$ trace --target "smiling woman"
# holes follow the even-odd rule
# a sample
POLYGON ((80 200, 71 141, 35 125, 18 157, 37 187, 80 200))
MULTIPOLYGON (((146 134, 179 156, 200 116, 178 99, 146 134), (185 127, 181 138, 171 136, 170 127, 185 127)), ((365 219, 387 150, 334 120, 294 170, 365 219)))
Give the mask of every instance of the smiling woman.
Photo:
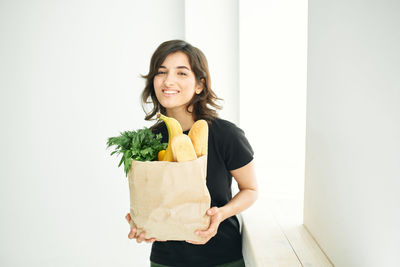
MULTIPOLYGON (((148 75, 142 75, 146 80, 146 85, 142 95, 142 102, 146 104, 152 104, 153 108, 150 112, 146 112, 145 120, 149 120, 153 118, 157 112, 173 117, 169 112, 170 111, 175 114, 179 114, 178 110, 182 110, 184 114, 192 113, 194 121, 202 118, 209 122, 217 116, 216 109, 222 109, 215 101, 220 100, 211 88, 211 82, 207 60, 203 53, 197 48, 192 46, 186 42, 181 40, 173 40, 162 43, 156 50, 151 59, 148 75), (175 105, 176 108, 168 111, 161 101, 166 105, 175 105), (173 104, 177 99, 180 104, 180 108, 177 107, 177 103, 173 104), (181 103, 183 99, 187 100, 185 106, 181 103), (171 96, 177 96, 172 98, 171 96)), ((185 124, 181 126, 186 130, 185 124)))
MULTIPOLYGON (((206 179, 207 186, 211 199, 211 205, 205 215, 210 217, 210 223, 207 229, 196 229, 195 234, 202 238, 202 243, 194 240, 170 241, 160 241, 142 232, 137 236, 135 226, 131 230, 128 237, 140 243, 144 241, 153 242, 150 259, 152 266, 227 266, 244 267, 244 262, 242 252, 242 241, 238 219, 235 215, 240 213, 253 204, 257 197, 258 192, 253 161, 253 150, 245 136, 244 131, 229 121, 219 118, 215 108, 220 108, 215 102, 218 98, 211 89, 210 77, 206 58, 200 50, 184 41, 180 40, 173 40, 162 43, 156 50, 151 58, 149 73, 143 76, 146 80, 146 86, 142 94, 143 103, 153 104, 153 109, 146 115, 145 119, 150 120, 159 112, 177 120, 187 135, 196 120, 205 120, 208 124, 207 170, 206 179), (232 177, 237 182, 239 191, 233 198, 231 189, 232 177)), ((166 126, 162 121, 152 126, 151 130, 155 133, 162 133, 163 142, 167 142, 169 137, 166 126)), ((126 220, 131 221, 130 215, 126 214, 126 220)))

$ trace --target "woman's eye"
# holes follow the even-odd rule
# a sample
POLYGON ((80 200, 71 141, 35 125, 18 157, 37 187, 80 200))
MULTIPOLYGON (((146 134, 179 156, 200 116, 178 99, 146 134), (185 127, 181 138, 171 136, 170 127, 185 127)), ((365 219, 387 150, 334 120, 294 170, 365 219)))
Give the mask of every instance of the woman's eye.
POLYGON ((177 74, 181 75, 186 76, 187 74, 183 72, 180 72, 177 74))
POLYGON ((158 71, 157 74, 165 74, 167 72, 163 71, 158 71))

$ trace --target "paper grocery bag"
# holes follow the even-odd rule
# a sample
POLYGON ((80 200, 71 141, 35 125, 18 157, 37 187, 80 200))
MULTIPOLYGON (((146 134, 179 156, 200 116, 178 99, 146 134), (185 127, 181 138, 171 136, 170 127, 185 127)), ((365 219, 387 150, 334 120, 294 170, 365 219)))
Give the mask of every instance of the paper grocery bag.
POLYGON ((154 161, 143 162, 137 161, 133 161, 128 175, 130 194, 130 215, 132 219, 131 226, 137 226, 137 235, 144 231, 146 232, 146 238, 155 238, 161 240, 183 240, 202 241, 202 238, 193 233, 198 229, 203 230, 208 229, 210 218, 206 215, 206 211, 210 208, 210 195, 206 185, 207 163, 207 154, 192 161, 180 162, 154 161))

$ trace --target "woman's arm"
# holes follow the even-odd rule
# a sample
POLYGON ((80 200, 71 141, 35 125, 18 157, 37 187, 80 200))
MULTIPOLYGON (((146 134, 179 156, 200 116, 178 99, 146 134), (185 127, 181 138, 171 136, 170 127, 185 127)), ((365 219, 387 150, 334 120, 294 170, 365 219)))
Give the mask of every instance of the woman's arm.
POLYGON ((205 238, 204 242, 185 241, 193 244, 204 244, 208 242, 212 237, 216 235, 220 223, 226 219, 232 216, 240 213, 252 205, 256 200, 258 196, 258 189, 255 172, 254 164, 254 160, 246 165, 238 169, 230 171, 232 175, 238 183, 239 191, 227 204, 222 207, 213 207, 208 210, 207 213, 211 218, 210 225, 208 229, 204 231, 199 230, 195 233, 205 238))
POLYGON ((253 204, 256 200, 258 196, 258 189, 255 172, 254 163, 254 159, 251 162, 244 166, 238 169, 230 171, 232 175, 238 183, 239 192, 233 197, 231 201, 224 206, 219 209, 222 214, 222 221, 232 216, 240 213, 245 210, 253 204))

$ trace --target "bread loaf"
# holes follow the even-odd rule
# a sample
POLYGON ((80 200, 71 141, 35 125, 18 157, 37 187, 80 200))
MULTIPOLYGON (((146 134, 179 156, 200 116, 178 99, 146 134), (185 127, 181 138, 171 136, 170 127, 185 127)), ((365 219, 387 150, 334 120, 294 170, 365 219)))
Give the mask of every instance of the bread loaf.
POLYGON ((207 154, 208 152, 208 123, 204 120, 197 120, 193 125, 190 130, 188 134, 189 138, 190 138, 196 153, 197 157, 200 157, 207 154))
POLYGON ((175 161, 179 162, 195 160, 197 157, 192 143, 190 137, 185 134, 181 134, 174 136, 172 140, 171 141, 172 153, 175 161))

